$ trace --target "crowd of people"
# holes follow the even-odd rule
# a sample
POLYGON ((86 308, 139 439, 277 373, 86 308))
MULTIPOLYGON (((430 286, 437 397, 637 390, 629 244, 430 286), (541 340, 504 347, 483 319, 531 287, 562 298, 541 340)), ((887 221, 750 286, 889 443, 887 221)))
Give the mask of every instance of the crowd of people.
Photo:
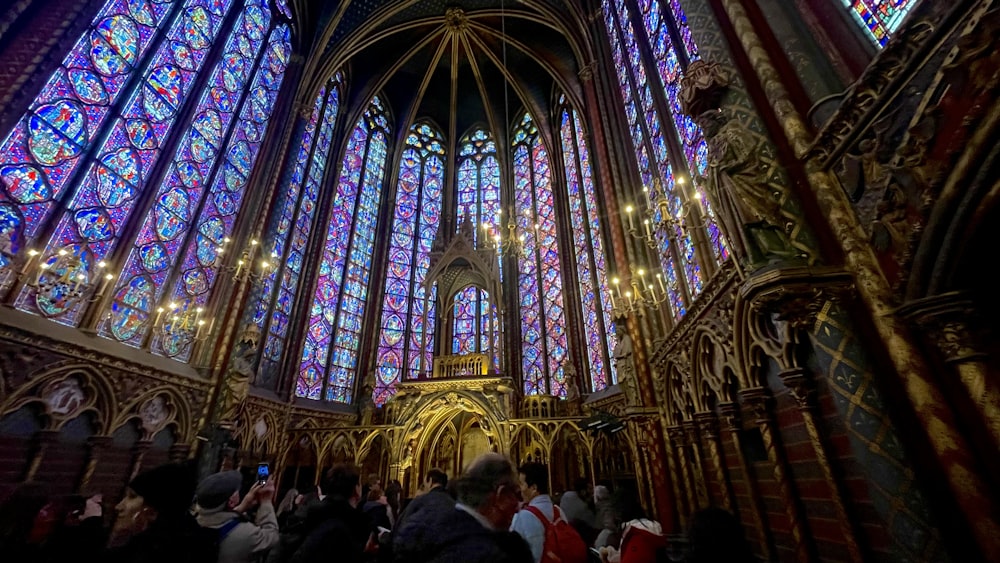
POLYGON ((4 561, 40 563, 71 560, 135 563, 318 563, 638 563, 727 561, 739 563, 754 561, 734 515, 720 509, 708 509, 693 515, 689 549, 680 554, 668 548, 668 539, 660 524, 644 513, 634 494, 581 480, 554 499, 550 493, 547 467, 535 462, 517 467, 503 455, 489 452, 474 460, 456 480, 435 468, 426 473, 418 496, 403 500, 401 483, 392 480, 385 488, 375 476, 363 479, 357 466, 339 463, 324 472, 314 492, 288 491, 275 508, 275 484, 270 481, 255 482, 243 495, 245 477, 238 471, 222 471, 196 482, 192 465, 168 464, 141 473, 130 482, 125 495, 106 520, 101 494, 62 503, 46 499, 36 485, 20 486, 0 507, 0 556, 4 561))

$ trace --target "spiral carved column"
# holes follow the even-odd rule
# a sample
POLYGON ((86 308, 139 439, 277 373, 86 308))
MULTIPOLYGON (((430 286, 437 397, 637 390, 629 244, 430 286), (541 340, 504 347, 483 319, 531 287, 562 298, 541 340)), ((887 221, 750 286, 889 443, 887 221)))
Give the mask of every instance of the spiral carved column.
POLYGON ((763 388, 754 388, 739 391, 744 403, 753 412, 760 430, 773 472, 773 477, 778 485, 789 522, 790 532, 796 547, 796 561, 807 562, 814 560, 813 550, 807 529, 807 525, 789 474, 788 464, 783 452, 779 448, 780 438, 777 433, 776 422, 772 413, 772 400, 767 390, 763 388))
POLYGON ((775 559, 773 544, 765 519, 762 500, 757 485, 756 479, 743 453, 738 405, 734 403, 721 403, 718 407, 724 430, 729 432, 731 437, 741 471, 744 477, 750 504, 750 511, 757 534, 757 538, 765 559, 770 561, 775 559))
POLYGON ((687 504, 687 500, 681 492, 683 476, 680 464, 677 458, 678 454, 678 448, 673 438, 666 439, 666 456, 671 479, 671 485, 676 504, 676 510, 679 520, 681 528, 686 529, 688 525, 688 518, 692 510, 687 504))
POLYGON ((694 419, 699 428, 713 465, 716 480, 719 486, 722 505, 728 510, 735 513, 736 509, 731 489, 731 485, 724 459, 721 452, 716 414, 709 412, 695 414, 694 419))

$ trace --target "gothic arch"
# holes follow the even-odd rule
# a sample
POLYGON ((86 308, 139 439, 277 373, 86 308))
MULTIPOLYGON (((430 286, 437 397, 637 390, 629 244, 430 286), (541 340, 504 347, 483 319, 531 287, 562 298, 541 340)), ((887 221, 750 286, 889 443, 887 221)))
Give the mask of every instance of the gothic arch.
POLYGON ((28 377, 31 383, 22 386, 9 395, 0 406, 0 415, 11 413, 28 404, 35 403, 41 407, 41 414, 45 424, 51 430, 59 430, 66 423, 87 412, 94 414, 95 430, 96 435, 109 435, 118 427, 114 422, 118 412, 118 402, 105 374, 90 364, 73 361, 64 361, 28 377))

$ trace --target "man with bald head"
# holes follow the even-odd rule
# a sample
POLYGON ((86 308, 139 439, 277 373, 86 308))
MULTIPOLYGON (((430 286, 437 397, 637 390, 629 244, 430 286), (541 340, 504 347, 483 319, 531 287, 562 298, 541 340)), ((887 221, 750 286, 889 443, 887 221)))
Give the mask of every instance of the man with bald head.
POLYGON ((518 474, 510 460, 500 454, 486 453, 473 461, 456 483, 457 502, 453 505, 431 504, 420 506, 401 523, 394 532, 394 561, 412 563, 445 563, 449 562, 486 563, 533 563, 531 550, 521 537, 509 531, 511 521, 518 510, 521 500, 521 491, 518 474))

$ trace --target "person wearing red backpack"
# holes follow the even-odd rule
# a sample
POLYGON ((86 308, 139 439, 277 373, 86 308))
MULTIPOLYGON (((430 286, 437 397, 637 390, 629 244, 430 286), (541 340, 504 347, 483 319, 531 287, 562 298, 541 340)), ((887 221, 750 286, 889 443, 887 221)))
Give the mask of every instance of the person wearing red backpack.
POLYGON ((566 520, 558 506, 554 505, 549 495, 548 470, 546 466, 539 463, 529 462, 519 467, 519 474, 523 499, 526 504, 515 516, 510 529, 522 536, 530 547, 535 563, 586 563, 588 559, 588 548, 576 529, 566 520))

